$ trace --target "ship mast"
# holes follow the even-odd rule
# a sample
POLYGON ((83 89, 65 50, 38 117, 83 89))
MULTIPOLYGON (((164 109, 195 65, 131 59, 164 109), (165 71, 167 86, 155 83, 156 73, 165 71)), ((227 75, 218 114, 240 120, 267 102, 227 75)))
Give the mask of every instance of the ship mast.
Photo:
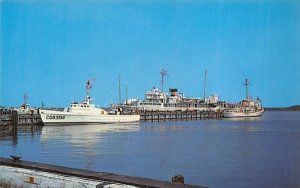
POLYGON ((88 78, 86 85, 87 93, 86 100, 87 104, 90 104, 91 99, 92 100, 90 96, 91 91, 92 87, 92 80, 95 81, 95 78, 93 77, 89 79, 88 78))
POLYGON ((206 84, 207 74, 207 70, 205 70, 205 74, 204 83, 204 101, 206 97, 206 84))
POLYGON ((160 72, 161 76, 161 92, 163 92, 164 80, 164 76, 167 76, 168 74, 168 70, 163 68, 163 70, 162 68, 160 72))
POLYGON ((247 78, 246 77, 244 85, 246 86, 246 99, 249 99, 248 92, 248 87, 249 83, 247 78))
POLYGON ((91 97, 90 96, 91 89, 92 87, 92 83, 91 79, 89 79, 86 84, 87 94, 87 98, 91 97))
POLYGON ((126 103, 125 103, 127 106, 128 94, 128 83, 126 83, 126 103))
POLYGON ((121 104, 121 74, 119 74, 119 89, 118 87, 119 91, 119 104, 121 104))
POLYGON ((24 109, 27 107, 27 102, 28 96, 25 92, 23 99, 24 99, 24 104, 22 105, 24 109))

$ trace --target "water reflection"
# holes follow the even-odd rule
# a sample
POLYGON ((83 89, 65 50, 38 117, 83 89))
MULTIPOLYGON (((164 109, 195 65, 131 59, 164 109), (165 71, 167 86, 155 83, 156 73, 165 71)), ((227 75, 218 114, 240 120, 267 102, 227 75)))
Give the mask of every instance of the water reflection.
POLYGON ((83 125, 51 126, 44 126, 41 133, 40 138, 40 143, 42 147, 42 155, 43 160, 53 161, 57 164, 57 159, 64 158, 69 158, 68 162, 64 161, 64 165, 69 162, 73 164, 75 160, 78 165, 86 169, 91 169, 95 165, 95 161, 97 161, 97 158, 102 157, 107 155, 111 156, 115 153, 119 153, 122 151, 119 149, 114 150, 110 149, 119 146, 119 141, 124 136, 140 130, 140 123, 131 123, 129 124, 105 124, 83 125))
POLYGON ((187 183, 203 185, 210 187, 261 187, 265 185, 272 187, 299 187, 298 174, 300 175, 299 168, 300 126, 299 128, 300 116, 299 112, 266 112, 262 118, 249 118, 206 120, 191 121, 145 122, 133 124, 52 126, 44 126, 40 132, 31 133, 31 128, 18 131, 18 144, 12 144, 12 137, 0 139, 0 156, 7 157, 13 155, 22 156, 22 159, 32 161, 63 166, 122 174, 126 175, 139 176, 169 181, 174 174, 184 174, 187 183))
POLYGON ((162 122, 158 123, 145 124, 142 129, 146 131, 164 132, 167 131, 182 131, 188 129, 194 129, 198 126, 196 125, 180 125, 173 124, 162 122))
POLYGON ((0 136, 0 141, 3 140, 12 140, 12 145, 17 145, 18 143, 18 136, 22 135, 22 136, 26 135, 24 136, 31 135, 29 136, 34 137, 34 135, 39 135, 41 132, 42 127, 32 124, 30 125, 20 125, 16 128, 18 129, 12 129, 14 128, 10 127, 9 128, 4 134, 0 136))
POLYGON ((41 133, 41 137, 40 137, 42 142, 50 140, 60 139, 64 139, 66 141, 77 145, 86 144, 92 144, 97 142, 101 142, 101 139, 103 135, 111 133, 115 133, 130 132, 139 131, 140 129, 139 123, 133 123, 129 124, 105 124, 83 125, 74 125, 60 126, 62 125, 54 126, 44 126, 42 129, 41 133))
POLYGON ((224 120, 231 121, 259 121, 263 120, 263 117, 261 116, 257 117, 243 117, 229 118, 224 118, 224 120))

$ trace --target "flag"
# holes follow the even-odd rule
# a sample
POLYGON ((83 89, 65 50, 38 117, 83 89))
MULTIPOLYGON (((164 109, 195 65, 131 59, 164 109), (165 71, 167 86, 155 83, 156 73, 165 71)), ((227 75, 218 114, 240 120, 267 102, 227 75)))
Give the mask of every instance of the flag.
POLYGON ((88 80, 86 86, 86 87, 88 90, 92 88, 92 85, 90 80, 88 80))

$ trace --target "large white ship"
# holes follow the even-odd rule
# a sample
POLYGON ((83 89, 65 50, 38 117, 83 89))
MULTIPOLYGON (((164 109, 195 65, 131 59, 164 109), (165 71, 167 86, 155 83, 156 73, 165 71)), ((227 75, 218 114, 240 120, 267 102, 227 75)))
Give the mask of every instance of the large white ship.
POLYGON ((40 109, 39 112, 44 125, 51 125, 56 124, 54 125, 73 124, 89 124, 112 123, 123 123, 136 122, 140 120, 140 115, 137 114, 123 115, 116 111, 115 114, 110 114, 103 109, 97 107, 93 104, 89 94, 92 86, 91 80, 88 80, 86 85, 87 91, 87 95, 85 99, 81 103, 75 102, 71 103, 70 107, 66 108, 62 111, 50 110, 40 109))
POLYGON ((184 111, 190 110, 209 111, 216 111, 220 109, 219 100, 219 95, 212 95, 203 99, 199 98, 185 97, 183 93, 177 93, 178 89, 169 89, 170 94, 163 92, 154 86, 150 91, 146 92, 144 100, 136 99, 130 99, 125 101, 125 104, 122 105, 123 108, 128 110, 151 111, 175 111, 179 110, 184 111))
POLYGON ((157 87, 153 87, 149 92, 148 90, 145 94, 144 100, 137 99, 133 99, 125 100, 124 104, 115 105, 122 108, 127 111, 191 111, 195 110, 202 111, 218 111, 222 109, 222 104, 219 100, 219 95, 213 95, 206 97, 205 91, 206 89, 206 75, 207 71, 205 71, 204 95, 203 99, 199 98, 189 97, 185 97, 183 93, 178 93, 178 89, 174 88, 169 89, 170 94, 163 91, 164 76, 168 75, 167 70, 163 68, 160 73, 162 78, 161 81, 161 87, 160 91, 157 87))
POLYGON ((248 88, 249 82, 248 84, 248 79, 245 80, 246 92, 246 99, 242 100, 238 105, 233 105, 233 107, 227 108, 223 111, 223 116, 226 118, 231 118, 250 117, 258 117, 263 115, 264 109, 259 98, 258 97, 255 101, 248 96, 248 88))

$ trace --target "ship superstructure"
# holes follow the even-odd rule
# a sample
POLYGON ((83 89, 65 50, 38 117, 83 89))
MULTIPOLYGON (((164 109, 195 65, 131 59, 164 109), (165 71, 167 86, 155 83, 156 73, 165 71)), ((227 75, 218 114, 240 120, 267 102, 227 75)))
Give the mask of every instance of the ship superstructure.
POLYGON ((219 100, 219 95, 213 95, 206 97, 206 80, 207 72, 205 69, 204 92, 204 98, 185 97, 183 93, 179 93, 177 88, 170 88, 168 93, 164 91, 164 80, 165 76, 168 76, 168 69, 161 69, 160 73, 161 75, 161 90, 156 87, 152 87, 152 89, 144 94, 144 100, 136 99, 126 99, 124 103, 112 106, 113 109, 120 108, 124 111, 134 111, 132 110, 139 111, 178 111, 176 110, 185 111, 189 110, 212 111, 216 111, 221 110, 223 104, 219 100))
POLYGON ((127 100, 123 106, 124 107, 129 110, 154 111, 174 111, 179 110, 183 111, 190 110, 211 111, 211 110, 215 111, 219 109, 219 95, 212 95, 204 99, 198 98, 189 97, 185 97, 183 93, 178 93, 178 89, 174 88, 169 89, 169 93, 162 92, 158 88, 154 87, 151 90, 146 92, 145 95, 144 100, 136 99, 131 99, 127 100))

